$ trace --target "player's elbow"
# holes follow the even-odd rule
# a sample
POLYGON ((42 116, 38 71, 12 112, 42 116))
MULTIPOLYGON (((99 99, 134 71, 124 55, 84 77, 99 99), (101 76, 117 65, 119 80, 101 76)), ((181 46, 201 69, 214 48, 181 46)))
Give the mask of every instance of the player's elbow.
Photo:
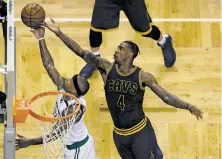
POLYGON ((94 67, 98 68, 99 66, 99 61, 97 56, 92 53, 85 53, 84 58, 84 59, 86 62, 87 63, 94 67))

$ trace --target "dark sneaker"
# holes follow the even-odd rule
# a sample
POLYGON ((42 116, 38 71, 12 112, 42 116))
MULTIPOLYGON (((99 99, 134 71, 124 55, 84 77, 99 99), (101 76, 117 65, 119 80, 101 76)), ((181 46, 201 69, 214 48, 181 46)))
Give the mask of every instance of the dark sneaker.
POLYGON ((161 47, 163 53, 165 66, 169 68, 173 66, 176 60, 176 53, 173 47, 172 37, 169 35, 167 35, 166 38, 166 43, 165 41, 164 45, 160 45, 158 42, 157 45, 161 47))

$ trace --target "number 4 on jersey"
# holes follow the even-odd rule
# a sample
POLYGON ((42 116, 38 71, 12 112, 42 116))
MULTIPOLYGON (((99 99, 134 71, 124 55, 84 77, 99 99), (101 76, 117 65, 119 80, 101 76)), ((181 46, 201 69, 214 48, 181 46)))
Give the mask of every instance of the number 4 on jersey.
POLYGON ((121 110, 124 110, 125 105, 124 100, 124 95, 120 95, 119 100, 118 98, 117 106, 121 108, 121 110))

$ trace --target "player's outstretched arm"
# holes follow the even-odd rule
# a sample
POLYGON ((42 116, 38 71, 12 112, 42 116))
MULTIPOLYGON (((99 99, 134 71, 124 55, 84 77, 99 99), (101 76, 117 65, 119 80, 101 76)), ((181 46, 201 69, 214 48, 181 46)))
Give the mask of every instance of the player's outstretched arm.
POLYGON ((54 65, 54 62, 52 57, 47 47, 46 42, 44 38, 45 28, 41 27, 43 28, 34 29, 36 30, 31 30, 35 36, 39 41, 39 45, 41 56, 42 61, 43 65, 45 68, 48 74, 52 80, 55 85, 59 88, 61 88, 63 87, 65 83, 65 79, 62 77, 60 75, 54 65))
MULTIPOLYGON (((28 147, 34 145, 38 145, 43 144, 43 137, 41 136, 42 137, 32 138, 27 138, 21 135, 17 134, 18 138, 16 140, 15 145, 15 149, 17 150, 28 147)), ((48 143, 54 141, 60 137, 62 132, 65 131, 66 131, 68 124, 67 125, 66 120, 62 121, 61 120, 55 124, 53 128, 54 130, 49 133, 46 137, 48 140, 46 142, 48 143)), ((72 107, 69 107, 67 116, 68 115, 72 113, 73 113, 73 111, 72 107)))
POLYGON ((46 44, 45 40, 44 39, 39 41, 39 45, 41 54, 41 58, 44 66, 48 74, 55 85, 59 88, 63 88, 63 87, 65 83, 65 79, 62 77, 61 77, 59 73, 55 67, 54 62, 51 55, 48 50, 46 44))
MULTIPOLYGON (((42 137, 32 138, 27 138, 21 135, 17 134, 18 137, 20 137, 16 139, 15 145, 15 149, 17 150, 28 147, 34 145, 38 145, 43 144, 43 139, 42 137)), ((52 132, 49 134, 47 138, 49 138, 48 142, 47 140, 46 142, 48 143, 57 139, 58 139, 59 135, 59 132, 63 131, 62 130, 57 132, 52 132)))
POLYGON ((169 105, 173 106, 177 108, 183 109, 187 109, 188 110, 197 117, 198 120, 203 118, 202 114, 204 113, 198 108, 197 107, 182 100, 176 96, 168 92, 158 84, 155 78, 152 74, 144 72, 142 74, 142 78, 141 78, 143 83, 153 91, 157 96, 163 100, 163 102, 169 105))
POLYGON ((32 145, 36 145, 43 144, 43 139, 42 137, 34 138, 30 138, 30 139, 18 134, 17 135, 19 138, 16 139, 15 145, 15 149, 17 150, 28 147, 32 145))
POLYGON ((82 49, 80 45, 77 42, 70 38, 61 31, 57 23, 52 19, 51 20, 52 23, 49 24, 49 23, 44 22, 42 25, 46 27, 53 32, 62 40, 64 44, 78 56, 85 60, 85 62, 97 68, 99 67, 105 70, 107 70, 111 65, 111 64, 108 60, 94 55, 94 54, 87 50, 82 49))

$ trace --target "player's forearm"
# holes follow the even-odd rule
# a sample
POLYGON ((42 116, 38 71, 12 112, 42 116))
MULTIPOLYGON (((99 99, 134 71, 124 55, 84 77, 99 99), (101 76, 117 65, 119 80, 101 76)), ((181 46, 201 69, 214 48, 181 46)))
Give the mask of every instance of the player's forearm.
POLYGON ((55 85, 57 85, 58 88, 61 88, 63 86, 64 82, 63 78, 60 76, 58 72, 55 68, 53 59, 47 48, 45 40, 43 39, 44 40, 40 40, 39 45, 40 46, 41 58, 44 66, 48 74, 52 80, 55 85))
POLYGON ((163 101, 167 104, 177 108, 184 109, 188 109, 189 104, 185 102, 176 96, 168 92, 167 91, 167 95, 164 97, 163 101))
POLYGON ((39 43, 40 50, 41 56, 42 61, 45 68, 48 69, 46 68, 50 65, 54 65, 54 62, 52 57, 48 50, 45 40, 43 39, 44 40, 40 40, 39 43))
POLYGON ((98 67, 99 65, 98 57, 96 56, 92 53, 90 51, 84 50, 73 40, 67 36, 61 31, 57 34, 56 34, 64 43, 67 47, 71 49, 76 55, 80 57, 84 60, 85 60, 85 62, 95 67, 98 67))
MULTIPOLYGON (((31 146, 32 145, 38 145, 43 144, 43 138, 41 137, 37 137, 39 138, 34 138, 29 140, 31 146)), ((51 135, 47 135, 46 139, 48 139, 46 142, 48 143, 57 139, 58 138, 56 134, 54 133, 49 134, 51 135)))
POLYGON ((66 35, 61 31, 58 31, 60 32, 56 34, 63 42, 65 45, 77 55, 83 58, 84 57, 83 50, 78 43, 73 40, 66 35))
POLYGON ((30 139, 30 141, 31 145, 38 145, 43 144, 43 138, 41 137, 36 138, 30 139))

